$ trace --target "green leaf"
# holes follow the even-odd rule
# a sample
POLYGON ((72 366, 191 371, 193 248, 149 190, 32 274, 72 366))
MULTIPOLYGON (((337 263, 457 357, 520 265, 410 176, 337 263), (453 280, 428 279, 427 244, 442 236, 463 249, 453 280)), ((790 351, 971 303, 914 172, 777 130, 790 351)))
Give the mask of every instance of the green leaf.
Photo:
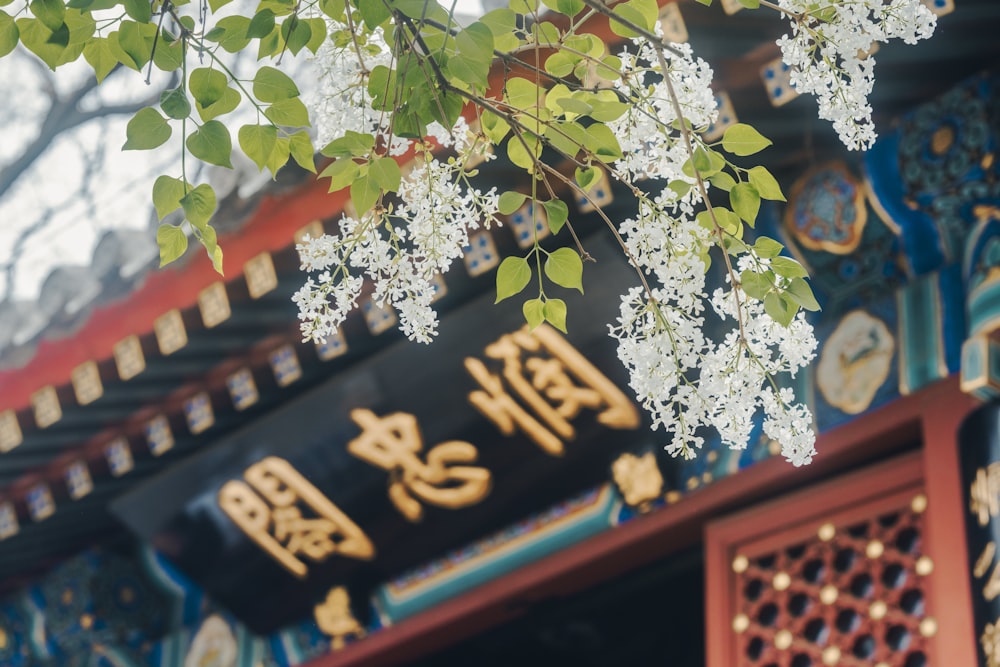
POLYGON ((236 53, 241 51, 248 46, 251 39, 248 35, 248 31, 251 20, 244 16, 235 15, 221 18, 216 24, 216 27, 223 28, 224 33, 218 40, 219 45, 226 51, 230 53, 236 53))
POLYGON ((58 31, 60 27, 64 25, 64 19, 66 8, 63 0, 32 0, 29 5, 31 13, 46 27, 53 32, 58 31))
POLYGON ((567 311, 566 305, 564 301, 560 299, 546 299, 543 310, 545 320, 563 333, 567 333, 566 321, 567 311))
POLYGON ((762 198, 767 199, 781 201, 786 201, 786 200, 777 181, 764 166, 757 166, 750 169, 748 173, 750 183, 755 187, 762 198))
POLYGON ((227 86, 220 99, 206 107, 202 106, 200 102, 195 101, 195 107, 199 115, 203 121, 208 121, 219 116, 229 113, 237 108, 241 99, 239 92, 233 88, 227 86))
POLYGON ((557 234, 564 225, 568 218, 568 208, 565 202, 561 200, 549 200, 541 203, 545 210, 548 221, 548 226, 553 234, 557 234))
POLYGON ((275 27, 270 34, 260 39, 258 47, 257 59, 262 60, 269 56, 275 56, 281 52, 283 44, 280 38, 279 30, 275 27))
POLYGON ((678 198, 684 197, 691 189, 692 185, 686 181, 680 180, 672 180, 668 185, 668 188, 677 195, 678 198))
POLYGON ((287 98, 273 103, 264 111, 265 116, 277 125, 289 127, 306 127, 310 125, 308 111, 303 102, 297 97, 287 98))
POLYGON ((529 135, 523 137, 523 143, 515 135, 509 138, 507 144, 507 154, 512 163, 530 173, 534 172, 534 163, 536 158, 540 157, 542 148, 541 143, 536 137, 529 135))
POLYGON ((356 180, 360 173, 360 169, 359 165, 349 158, 342 158, 336 160, 326 167, 320 174, 320 178, 329 178, 331 182, 329 188, 329 192, 337 191, 350 185, 356 180))
POLYGON ((760 4, 760 0, 738 0, 741 5, 746 8, 751 9, 755 9, 759 8, 760 4))
POLYGON ((222 7, 231 2, 233 0, 207 0, 212 12, 215 13, 222 7))
POLYGON ((768 237, 762 236, 755 241, 753 248, 758 257, 766 259, 777 257, 784 248, 782 244, 768 237))
POLYGON ((215 210, 217 203, 216 195, 214 190, 209 184, 201 184, 190 190, 180 201, 185 214, 186 219, 194 226, 200 229, 204 229, 215 210))
POLYGON ((163 144, 171 137, 172 129, 166 120, 155 109, 147 107, 140 110, 128 123, 126 129, 126 141, 121 150, 143 150, 155 148, 163 144))
POLYGON ((267 158, 266 165, 271 172, 274 178, 278 172, 288 161, 290 154, 290 140, 286 137, 278 137, 275 142, 267 158))
POLYGON ((519 210, 526 200, 528 195, 519 192, 511 191, 506 191, 500 195, 498 209, 500 214, 505 215, 510 215, 519 210))
POLYGON ((459 56, 464 59, 472 60, 478 63, 490 63, 493 59, 494 40, 492 32, 486 24, 478 21, 468 25, 455 36, 455 41, 459 56))
POLYGON ((483 112, 481 116, 481 127, 484 133, 493 145, 499 145, 510 130, 510 126, 505 119, 491 112, 483 112))
POLYGON ((327 26, 325 20, 317 17, 312 18, 302 19, 310 28, 310 38, 305 47, 315 55, 326 39, 327 37, 327 26))
POLYGON ((546 72, 560 78, 566 77, 571 74, 581 58, 574 54, 563 51, 556 51, 546 59, 544 67, 546 72))
POLYGON ((160 268, 174 261, 183 255, 188 246, 188 237, 180 227, 167 224, 162 224, 157 228, 156 238, 159 249, 160 261, 160 268))
POLYGON ((153 61, 155 66, 162 71, 172 72, 180 68, 183 64, 184 52, 182 40, 167 41, 163 36, 161 31, 161 37, 157 44, 156 48, 153 52, 153 61))
POLYGON ((547 277, 556 284, 570 289, 576 289, 583 293, 582 280, 583 265, 579 254, 571 248, 563 247, 550 253, 544 264, 544 270, 547 277))
POLYGON ((228 87, 228 78, 223 72, 207 67, 194 69, 189 76, 189 91, 199 105, 206 108, 221 99, 228 87))
POLYGON ((479 18, 480 22, 489 27, 494 37, 502 35, 512 31, 516 28, 516 15, 510 8, 499 8, 491 11, 479 18))
POLYGON ((740 273, 740 288, 749 296, 759 300, 772 291, 773 286, 767 276, 759 274, 750 269, 746 269, 740 273))
POLYGON ((779 256, 772 259, 770 264, 771 268, 775 273, 788 279, 808 277, 808 272, 800 263, 789 257, 779 256))
POLYGON ((19 31, 15 22, 6 12, 0 11, 0 57, 6 56, 17 46, 19 39, 19 31))
POLYGON ((152 191, 152 196, 155 209, 159 220, 161 220, 168 214, 181 207, 180 201, 184 194, 184 183, 179 179, 173 178, 165 175, 161 175, 155 180, 152 191))
POLYGON ((277 139, 277 129, 269 125, 248 125, 241 126, 238 132, 238 142, 243 152, 257 165, 258 169, 262 171, 266 164, 277 139))
MULTIPOLYGON (((614 14, 633 23, 651 33, 658 16, 658 8, 656 0, 630 0, 615 6, 613 10, 614 14)), ((612 19, 608 22, 612 32, 622 37, 631 38, 638 36, 634 31, 612 19)))
POLYGON ((363 214, 372 208, 378 199, 380 192, 378 185, 366 173, 354 180, 351 185, 350 192, 352 201, 359 214, 363 214))
POLYGON ((297 55, 309 42, 312 36, 310 25, 305 21, 299 19, 296 15, 292 15, 281 24, 281 36, 285 41, 288 49, 293 55, 297 55))
POLYGON ((742 123, 737 123, 727 128, 722 139, 723 149, 738 156, 747 156, 752 155, 771 145, 771 141, 762 135, 752 126, 742 123))
POLYGON ((599 179, 600 173, 597 167, 592 167, 584 169, 578 167, 575 171, 575 179, 577 183, 584 192, 588 192, 591 187, 599 179))
POLYGON ((20 18, 15 21, 19 34, 21 44, 41 59, 50 69, 54 70, 60 65, 71 61, 76 58, 68 47, 68 30, 64 29, 58 37, 37 19, 20 18))
POLYGON ((473 86, 478 86, 484 89, 488 84, 488 76, 490 65, 488 61, 478 61, 465 58, 461 56, 455 56, 447 61, 446 67, 449 74, 456 79, 473 86))
POLYGON ((787 327, 791 322, 797 311, 795 305, 778 293, 770 292, 765 296, 763 300, 765 311, 771 318, 783 326, 787 327))
POLYGON ((713 186, 729 193, 737 183, 730 174, 724 171, 720 171, 709 178, 709 180, 713 186))
POLYGON ((540 299, 536 298, 525 301, 522 307, 522 311, 530 330, 533 330, 543 323, 545 318, 544 313, 544 302, 540 299))
POLYGON ((371 162, 369 168, 369 175, 381 189, 387 192, 395 192, 399 190, 401 179, 401 172, 398 163, 391 157, 380 157, 371 162))
POLYGON ((184 89, 180 87, 176 88, 163 91, 160 96, 160 105, 167 117, 175 119, 183 119, 188 117, 191 111, 191 106, 184 89))
MULTIPOLYGON (((148 23, 138 23, 133 21, 123 20, 117 33, 117 42, 120 47, 131 59, 135 64, 135 69, 140 69, 148 63, 152 55, 153 40, 157 30, 156 26, 148 23)), ((123 64, 129 64, 123 60, 123 64)))
POLYGON ((539 101, 544 98, 545 91, 537 86, 534 82, 528 80, 520 77, 511 77, 506 84, 506 102, 512 107, 516 109, 529 109, 538 105, 539 101))
POLYGON ((248 38, 263 38, 271 34, 275 27, 275 15, 273 11, 265 8, 257 12, 250 21, 245 33, 248 38))
POLYGON ((587 140, 585 147, 593 153, 597 158, 603 162, 609 163, 624 157, 617 138, 609 127, 600 123, 596 123, 586 128, 587 140))
POLYGON ((730 190, 730 201, 734 212, 743 220, 751 226, 754 225, 760 206, 761 199, 755 187, 748 183, 738 183, 730 190))
POLYGON ((368 28, 372 30, 384 23, 391 15, 391 9, 381 0, 361 0, 357 4, 359 12, 368 28))
POLYGON ((544 5, 557 12, 572 17, 584 9, 585 5, 581 0, 542 0, 544 5))
POLYGON ((286 74, 272 67, 264 66, 256 74, 253 81, 253 93, 261 102, 272 103, 296 97, 300 94, 296 85, 286 74))
POLYGON ((786 289, 786 293, 800 306, 805 309, 811 311, 818 311, 821 309, 819 304, 815 297, 809 284, 801 277, 793 278, 786 289))
POLYGON ((198 129, 187 137, 186 146, 193 156, 208 163, 228 168, 232 168, 231 160, 232 144, 229 132, 225 125, 216 120, 209 120, 198 129))
POLYGON ((151 7, 149 0, 123 0, 124 7, 126 14, 139 23, 148 23, 152 17, 151 7))
POLYGON ((538 0, 510 0, 509 5, 511 10, 517 14, 529 16, 538 12, 539 6, 538 0))
POLYGON ((320 151, 324 156, 336 158, 365 157, 371 152, 374 146, 375 138, 369 134, 360 133, 348 130, 343 136, 330 142, 320 151))
POLYGON ((531 278, 532 273, 528 261, 522 257, 511 256, 504 259, 498 268, 496 276, 496 284, 497 294, 495 304, 522 291, 527 285, 531 278))
POLYGON ((223 252, 221 247, 216 246, 214 250, 210 255, 214 270, 220 275, 224 276, 223 263, 223 252))
POLYGON ((299 131, 291 135, 289 138, 290 153, 292 158, 304 169, 314 174, 316 173, 315 160, 315 151, 311 140, 307 132, 303 131, 299 131))

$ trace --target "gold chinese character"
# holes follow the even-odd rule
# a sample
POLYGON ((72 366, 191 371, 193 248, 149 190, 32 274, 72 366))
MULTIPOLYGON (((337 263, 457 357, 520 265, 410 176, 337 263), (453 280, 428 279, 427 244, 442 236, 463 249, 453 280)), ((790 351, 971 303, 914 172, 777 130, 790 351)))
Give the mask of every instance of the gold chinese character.
POLYGON ((380 418, 368 409, 356 409, 351 412, 352 418, 362 430, 362 434, 348 443, 348 451, 355 456, 390 472, 389 496, 395 506, 409 521, 419 521, 424 514, 420 501, 441 507, 455 509, 479 502, 489 493, 492 473, 484 468, 457 464, 476 462, 478 452, 471 443, 460 441, 450 441, 439 444, 427 452, 426 463, 420 459, 423 443, 419 427, 414 415, 398 412, 380 418))
POLYGON ((369 539, 358 526, 286 461, 276 457, 269 457, 247 468, 244 474, 245 481, 233 480, 223 485, 218 494, 218 501, 221 508, 246 534, 293 575, 303 579, 308 573, 307 565, 297 556, 303 556, 315 562, 321 562, 334 553, 361 560, 371 560, 376 552, 369 539), (304 504, 318 516, 311 518, 304 517, 299 503, 304 504))
POLYGON ((469 401, 505 435, 512 435, 517 427, 549 454, 560 455, 564 453, 564 442, 574 439, 576 432, 570 421, 584 408, 600 411, 596 420, 614 429, 634 429, 640 424, 639 414, 633 403, 606 377, 551 327, 543 324, 532 331, 525 327, 500 339, 486 347, 485 356, 502 362, 501 375, 492 374, 480 359, 466 358, 465 367, 482 388, 469 393, 469 401), (514 395, 505 390, 504 380, 514 395))
POLYGON ((661 494, 664 481, 657 464, 655 455, 651 452, 646 452, 641 458, 629 453, 622 454, 612 465, 612 472, 614 480, 628 505, 647 509, 650 502, 655 499, 661 494))
POLYGON ((976 578, 980 578, 985 574, 989 567, 993 562, 996 551, 996 544, 992 541, 987 543, 980 555, 977 559, 973 569, 973 573, 976 578))
POLYGON ((990 463, 986 469, 982 468, 977 469, 975 479, 970 486, 970 494, 969 507, 971 512, 977 515, 978 521, 981 526, 987 525, 991 517, 996 516, 1000 511, 1000 463, 990 463))
POLYGON ((980 638, 981 645, 986 658, 986 667, 1000 667, 1000 618, 998 618, 995 623, 986 625, 980 638))
POLYGON ((342 649, 346 645, 345 638, 349 636, 353 636, 359 639, 365 637, 366 633, 364 629, 351 612, 349 595, 344 587, 338 586, 330 590, 324 602, 314 607, 314 615, 318 626, 322 632, 331 637, 331 647, 334 651, 342 649))

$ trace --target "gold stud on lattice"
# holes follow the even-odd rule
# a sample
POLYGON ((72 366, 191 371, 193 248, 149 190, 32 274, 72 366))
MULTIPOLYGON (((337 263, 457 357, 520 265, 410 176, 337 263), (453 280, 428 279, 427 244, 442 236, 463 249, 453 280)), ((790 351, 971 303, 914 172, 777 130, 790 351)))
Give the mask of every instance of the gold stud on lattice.
POLYGON ((931 637, 935 635, 938 628, 936 620, 932 617, 926 617, 920 622, 919 629, 922 636, 927 637, 931 637))
POLYGON ((871 540, 866 547, 866 554, 869 559, 877 559, 881 557, 884 552, 884 546, 882 542, 878 540, 871 540))
POLYGON ((872 620, 880 620, 885 617, 888 609, 886 603, 883 601, 879 600, 871 603, 869 610, 869 615, 872 620))
POLYGON ((918 494, 911 500, 911 510, 915 513, 923 513, 928 507, 928 500, 925 494, 918 494))
POLYGON ((743 573, 748 569, 749 565, 749 561, 747 557, 743 555, 737 555, 734 559, 732 563, 732 568, 734 572, 739 573, 743 573))
POLYGON ((750 620, 746 614, 740 614, 735 616, 732 623, 732 628, 735 633, 743 633, 749 628, 750 620))
POLYGON ((787 572, 779 572, 774 575, 772 584, 774 589, 778 591, 784 591, 791 585, 791 578, 787 572))
POLYGON ((679 501, 682 496, 680 492, 675 490, 671 490, 666 493, 665 499, 668 504, 673 504, 679 501))
POLYGON ((883 661, 876 664, 875 667, 891 667, 889 663, 883 661))
POLYGON ((818 537, 823 541, 828 541, 832 540, 836 533, 836 527, 831 523, 827 523, 820 526, 818 533, 818 537))
POLYGON ((839 648, 835 646, 828 646, 822 653, 822 660, 824 664, 832 667, 838 664, 841 656, 841 652, 839 648))
POLYGON ((929 575, 933 571, 934 565, 933 560, 927 556, 922 556, 915 562, 915 570, 918 575, 923 576, 929 575))
POLYGON ((780 650, 786 650, 791 646, 793 639, 792 633, 788 629, 784 629, 775 634, 774 643, 775 647, 780 650))
POLYGON ((826 585, 821 590, 819 595, 821 602, 827 605, 831 605, 835 603, 839 596, 839 590, 833 585, 826 585))

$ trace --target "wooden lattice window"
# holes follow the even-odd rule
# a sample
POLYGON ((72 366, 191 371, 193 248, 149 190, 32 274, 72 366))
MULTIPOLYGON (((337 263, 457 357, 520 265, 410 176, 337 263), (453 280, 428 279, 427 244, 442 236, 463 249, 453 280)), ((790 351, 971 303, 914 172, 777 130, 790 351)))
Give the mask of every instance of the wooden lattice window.
POLYGON ((708 667, 929 667, 935 664, 933 643, 937 628, 928 594, 934 563, 926 553, 925 511, 929 502, 923 490, 920 458, 914 455, 827 483, 814 488, 743 512, 710 525, 706 542, 708 593, 708 667))

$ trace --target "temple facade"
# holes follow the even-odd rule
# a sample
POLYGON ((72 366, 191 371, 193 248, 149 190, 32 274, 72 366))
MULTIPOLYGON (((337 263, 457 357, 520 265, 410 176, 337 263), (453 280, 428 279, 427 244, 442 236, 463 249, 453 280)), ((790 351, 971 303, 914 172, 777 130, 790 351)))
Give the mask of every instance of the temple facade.
MULTIPOLYGON (((494 304, 494 274, 501 259, 550 231, 527 206, 472 236, 463 264, 439 279, 435 302, 442 315, 438 341, 427 347, 408 342, 395 329, 397 314, 368 299, 327 342, 302 343, 291 296, 303 280, 295 242, 333 228, 351 202, 300 172, 249 196, 232 189, 217 213, 228 270, 221 280, 205 257, 191 253, 175 267, 154 270, 154 236, 110 233, 97 246, 91 266, 62 268, 49 275, 35 308, 6 304, 0 330, 0 665, 211 667, 570 664, 738 667, 880 666, 1000 667, 1000 392, 1000 48, 995 38, 1000 9, 990 0, 927 0, 940 18, 939 35, 919 47, 885 48, 875 100, 881 138, 867 154, 847 153, 788 83, 771 36, 752 17, 735 16, 739 2, 661 4, 665 34, 700 47, 717 66, 719 118, 710 136, 743 119, 775 140, 774 161, 788 201, 763 207, 757 230, 781 241, 808 270, 823 310, 813 318, 820 344, 814 364, 787 383, 811 405, 819 435, 814 463, 793 469, 760 429, 740 452, 709 438, 696 460, 671 459, 632 395, 607 332, 631 275, 587 201, 569 201, 571 216, 595 262, 584 274, 586 298, 568 293, 570 333, 524 327, 520 303, 494 304)), ((629 215, 629 193, 604 177, 590 193, 611 217, 629 215)), ((483 165, 480 179, 509 185, 515 171, 499 160, 483 165)))

